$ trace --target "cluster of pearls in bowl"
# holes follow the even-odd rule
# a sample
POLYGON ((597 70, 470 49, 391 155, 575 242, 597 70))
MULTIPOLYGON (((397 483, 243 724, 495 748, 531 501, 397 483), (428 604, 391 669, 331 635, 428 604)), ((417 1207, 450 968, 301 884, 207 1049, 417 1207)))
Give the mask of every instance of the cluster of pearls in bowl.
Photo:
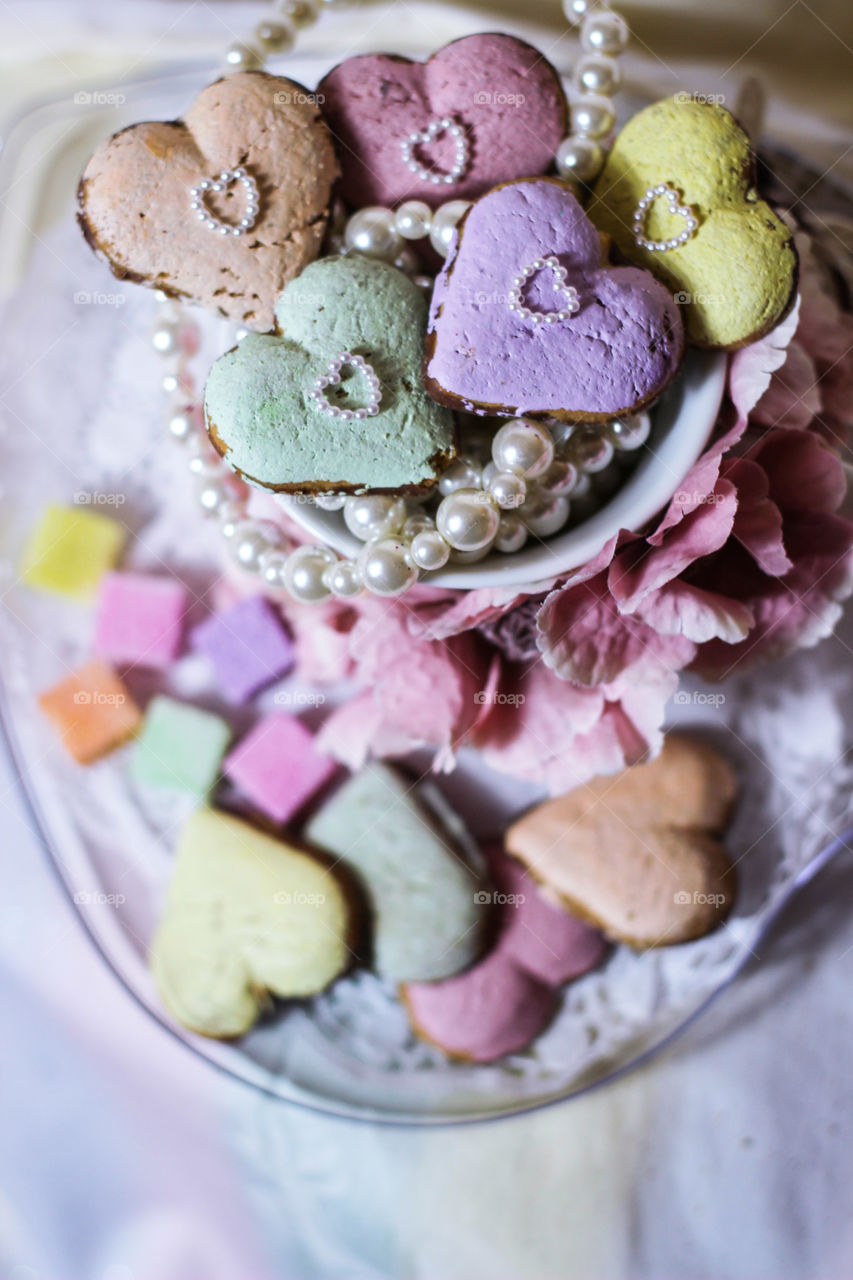
POLYGON ((224 235, 242 236, 256 224, 259 205, 259 194, 255 179, 241 166, 233 169, 223 170, 216 179, 205 178, 196 186, 191 188, 191 196, 190 207, 207 227, 224 235), (221 193, 234 184, 240 184, 245 190, 245 202, 243 214, 238 223, 230 224, 225 222, 213 215, 206 203, 207 193, 221 193))
POLYGON ((675 189, 664 182, 648 188, 638 203, 633 215, 633 232, 635 243, 650 252, 666 252, 677 248, 690 240, 698 228, 698 219, 694 208, 680 203, 680 193, 675 189), (677 235, 666 240, 653 240, 648 238, 645 233, 647 215, 650 207, 658 197, 665 197, 670 214, 684 219, 684 229, 677 235))
POLYGON ((468 144, 463 126, 451 117, 443 117, 430 121, 425 130, 413 131, 401 141, 401 158, 408 170, 421 181, 434 185, 451 184, 460 180, 467 170, 469 161, 468 144), (455 145, 455 159, 450 169, 446 172, 424 166, 415 156, 415 149, 421 145, 427 145, 444 134, 450 135, 455 145))

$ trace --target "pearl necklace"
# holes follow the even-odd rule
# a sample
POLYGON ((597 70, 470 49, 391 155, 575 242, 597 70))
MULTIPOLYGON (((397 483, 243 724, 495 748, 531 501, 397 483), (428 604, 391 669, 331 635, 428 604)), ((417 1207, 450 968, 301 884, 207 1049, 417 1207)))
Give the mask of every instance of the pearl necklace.
MULTIPOLYGON (((599 425, 509 420, 494 434, 488 461, 474 452, 458 457, 440 476, 436 494, 419 499, 382 495, 319 495, 313 500, 322 510, 341 510, 346 527, 365 546, 354 559, 342 559, 325 546, 289 545, 275 523, 247 518, 246 487, 238 483, 208 442, 188 363, 200 340, 198 328, 165 294, 157 294, 164 307, 151 336, 154 347, 170 362, 161 385, 172 401, 168 422, 170 436, 185 447, 202 511, 215 518, 238 566, 303 603, 354 597, 366 590, 381 596, 400 596, 424 573, 433 573, 452 563, 473 563, 494 550, 508 555, 521 550, 530 536, 544 538, 588 516, 620 482, 620 472, 649 437, 650 420, 647 412, 599 425)), ((575 67, 572 85, 574 132, 560 143, 554 159, 561 177, 580 183, 592 182, 604 164, 603 140, 615 127, 616 113, 611 97, 622 79, 616 58, 627 45, 628 30, 623 18, 596 0, 562 0, 569 22, 581 24, 582 57, 575 67)), ((327 239, 331 252, 357 252, 391 261, 427 293, 434 279, 418 271, 419 261, 407 242, 427 238, 439 256, 446 256, 456 226, 470 202, 452 199, 434 211, 424 201, 410 200, 395 210, 374 206, 359 210, 343 223, 339 216, 327 239)), ((277 0, 274 18, 258 23, 249 41, 236 40, 225 53, 226 72, 261 69, 269 55, 288 51, 299 28, 315 21, 321 9, 337 7, 338 0, 277 0)), ((257 213, 257 190, 245 174, 235 169, 202 181, 188 193, 193 209, 215 233, 238 235, 249 229, 257 213), (247 205, 241 222, 231 227, 213 217, 205 202, 206 193, 238 181, 246 188, 247 205)), ((441 182, 452 182, 467 166, 467 145, 456 119, 430 121, 424 133, 403 140, 400 163, 414 164, 413 149, 427 134, 448 131, 458 143, 455 167, 441 182)), ((344 351, 318 376, 315 389, 320 399, 353 355, 344 351)), ((567 300, 557 319, 570 318, 574 304, 564 277, 554 281, 567 300)))

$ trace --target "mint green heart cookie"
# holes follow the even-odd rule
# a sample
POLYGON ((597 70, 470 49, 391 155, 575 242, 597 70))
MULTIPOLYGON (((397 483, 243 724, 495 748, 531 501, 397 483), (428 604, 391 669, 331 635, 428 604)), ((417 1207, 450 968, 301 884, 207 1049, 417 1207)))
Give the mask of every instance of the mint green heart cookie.
POLYGON ((755 164, 748 137, 728 111, 720 105, 680 94, 639 111, 618 134, 586 212, 600 230, 610 234, 624 257, 658 275, 683 306, 689 339, 697 346, 731 350, 756 340, 778 324, 793 302, 797 276, 797 260, 791 232, 755 191, 755 164))
POLYGON ((432 486, 455 452, 454 415, 428 398, 420 382, 428 309, 420 291, 405 274, 383 262, 355 255, 317 260, 286 287, 274 309, 280 336, 250 334, 212 365, 205 391, 205 417, 210 438, 227 463, 246 480, 265 489, 283 492, 418 491, 432 486))

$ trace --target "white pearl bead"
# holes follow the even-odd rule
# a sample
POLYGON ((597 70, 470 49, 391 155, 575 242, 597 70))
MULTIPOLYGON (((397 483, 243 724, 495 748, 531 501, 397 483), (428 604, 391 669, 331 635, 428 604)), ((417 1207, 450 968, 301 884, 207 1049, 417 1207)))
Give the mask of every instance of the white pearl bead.
POLYGON ((571 25, 575 25, 584 18, 597 1, 595 0, 563 0, 563 9, 565 16, 571 25))
POLYGON ((440 502, 436 516, 437 529, 442 536, 454 549, 462 551, 475 551, 489 546, 493 541, 499 525, 499 512, 485 493, 476 489, 462 489, 449 495, 440 502))
POLYGON ((295 34, 293 26, 288 22, 276 19, 259 22, 254 30, 253 35, 260 47, 270 53, 280 53, 287 52, 294 44, 295 34))
POLYGON ((162 390, 168 395, 173 395, 180 393, 191 396, 194 388, 192 377, 186 370, 169 370, 163 377, 161 384, 162 390))
POLYGON ((596 139, 603 137, 611 132, 616 122, 616 111, 612 100, 604 96, 591 94, 582 97, 573 102, 571 108, 571 116, 572 126, 577 134, 596 139))
POLYGON ((435 523, 432 517, 423 512, 418 512, 407 519, 402 527, 401 535, 404 540, 413 540, 420 532, 428 530, 432 531, 435 527, 435 523))
POLYGON ((272 589, 284 590, 285 586, 288 554, 280 549, 270 549, 262 554, 259 558, 259 566, 261 577, 266 586, 272 589))
POLYGON ((509 471, 496 471, 488 483, 488 491, 492 496, 499 507, 503 509, 516 509, 525 501, 527 494, 527 486, 525 480, 521 476, 509 471))
POLYGON ((577 483, 579 473, 576 467, 569 461, 562 459, 555 459, 548 471, 542 476, 538 483, 539 490, 545 495, 551 497, 566 496, 572 493, 577 483))
POLYGON ((340 560, 328 566, 323 573, 323 582, 333 595, 340 598, 351 598, 361 593, 363 585, 357 564, 350 560, 340 560))
POLYGON ((558 172, 565 178, 573 178, 581 182, 588 182, 596 177, 602 166, 604 157, 602 149, 594 140, 578 135, 571 135, 561 142, 555 155, 555 162, 558 172))
POLYGON ((322 578, 326 569, 336 558, 327 548, 309 545, 298 547, 289 554, 284 575, 284 587, 299 602, 308 604, 321 602, 329 598, 330 593, 322 578))
POLYGON ((246 42, 236 41, 231 44, 226 52, 225 61, 227 69, 233 71, 239 71, 256 70, 263 66, 264 60, 263 52, 257 47, 246 42))
POLYGON ((392 495, 357 495, 347 497, 344 506, 344 521, 351 534, 363 541, 383 537, 400 529, 407 516, 406 506, 403 500, 392 495))
POLYGON ((411 553, 413 561, 417 567, 427 572, 440 570, 446 564, 450 555, 450 547, 443 537, 434 529, 424 529, 416 534, 411 545, 411 553))
POLYGON ((430 242, 437 253, 442 257, 446 257, 458 222, 469 207, 471 202, 463 200, 455 200, 442 205, 433 215, 429 234, 430 242))
POLYGON ((496 550, 505 554, 517 552, 525 545, 528 535, 525 525, 516 514, 502 515, 494 545, 496 550))
POLYGON ((191 439, 197 429, 197 422, 192 412, 188 410, 179 410, 171 415, 167 425, 169 433, 177 442, 185 442, 191 439))
POLYGON ((621 83, 621 71, 619 65, 613 58, 600 54, 590 54, 580 59, 576 65, 574 73, 574 88, 576 92, 612 96, 618 89, 621 83))
POLYGON ((629 29, 624 19, 617 13, 605 10, 596 10, 589 14, 584 20, 581 32, 581 45, 586 52, 607 55, 618 55, 626 48, 629 37, 629 29))
POLYGON ((180 326, 176 323, 160 321, 152 331, 151 339, 154 349, 160 354, 166 356, 175 354, 180 349, 180 326))
POLYGON ((198 488, 198 498, 201 506, 207 514, 216 515, 224 503, 231 499, 231 490, 225 478, 203 477, 198 488))
POLYGON ((403 271, 407 274, 411 275, 416 272, 420 266, 420 261, 414 250, 408 245, 404 245, 400 251, 393 260, 393 265, 399 270, 403 271))
POLYGON ((230 540, 235 534, 237 529, 245 516, 245 508, 243 503, 232 499, 220 506, 217 513, 220 523, 220 531, 223 537, 230 540))
POLYGON ((359 566, 365 586, 374 594, 391 597, 403 594, 417 579, 417 570, 411 560, 407 544, 396 539, 386 538, 368 544, 359 556, 359 566))
POLYGON ((432 220, 432 210, 424 201, 412 200, 403 203, 397 210, 395 216, 395 224, 397 232, 406 240, 418 240, 426 237, 429 233, 432 220))
POLYGON ((614 454, 614 448, 609 436, 594 426, 583 426, 578 429, 572 437, 570 458, 583 473, 594 474, 604 470, 612 461, 614 454))
POLYGON ((499 470, 515 472, 529 480, 545 473, 553 460, 554 450, 550 433, 541 425, 522 419, 514 419, 504 424, 497 432, 492 443, 492 458, 499 470))
POLYGON ((438 484, 439 493, 446 495, 462 488, 479 488, 482 482, 482 471, 475 459, 467 456, 461 456, 453 461, 441 475, 438 484))
POLYGON ((344 508, 346 501, 346 495, 342 494, 319 494, 314 496, 314 503, 319 509, 327 511, 336 511, 344 508))
POLYGON ((264 552, 270 549, 270 543, 256 523, 250 520, 243 520, 237 527, 229 544, 234 559, 243 569, 249 572, 258 572, 260 559, 264 552))
POLYGON ((648 412, 643 411, 639 413, 622 419, 617 419, 610 423, 608 429, 609 436, 616 449, 622 452, 630 452, 640 448, 648 440, 651 430, 651 418, 648 412))
POLYGON ((570 507, 568 499, 564 497, 558 497, 540 511, 528 517, 525 522, 529 532, 536 537, 543 538, 553 535, 565 525, 569 517, 570 507))
POLYGON ((280 0, 276 7, 280 13, 297 27, 306 27, 318 19, 319 7, 317 0, 280 0))
POLYGON ((434 278, 424 273, 413 275, 412 279, 413 283, 428 297, 431 295, 434 284, 434 278))
POLYGON ((347 248, 370 256, 391 259, 398 253, 401 245, 400 237, 395 226, 394 215, 391 210, 381 206, 367 206, 354 214, 347 223, 345 234, 345 243, 347 248))

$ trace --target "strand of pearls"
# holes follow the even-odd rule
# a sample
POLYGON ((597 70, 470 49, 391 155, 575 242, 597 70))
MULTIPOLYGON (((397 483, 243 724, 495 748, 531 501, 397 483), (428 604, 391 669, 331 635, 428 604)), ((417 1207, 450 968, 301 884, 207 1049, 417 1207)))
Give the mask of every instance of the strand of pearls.
POLYGON ((562 177, 581 183, 589 183, 595 179, 603 166, 605 155, 603 142, 616 126, 616 109, 612 98, 621 84, 621 72, 617 59, 627 46, 630 33, 624 19, 605 5, 593 0, 563 0, 564 13, 572 25, 580 24, 582 55, 574 69, 570 90, 572 133, 560 143, 555 156, 556 167, 562 177))
POLYGON ((276 0, 271 17, 261 21, 254 28, 249 38, 235 40, 227 49, 224 60, 226 73, 262 69, 269 56, 288 52, 294 45, 299 29, 312 25, 319 17, 322 10, 341 7, 341 0, 276 0))

